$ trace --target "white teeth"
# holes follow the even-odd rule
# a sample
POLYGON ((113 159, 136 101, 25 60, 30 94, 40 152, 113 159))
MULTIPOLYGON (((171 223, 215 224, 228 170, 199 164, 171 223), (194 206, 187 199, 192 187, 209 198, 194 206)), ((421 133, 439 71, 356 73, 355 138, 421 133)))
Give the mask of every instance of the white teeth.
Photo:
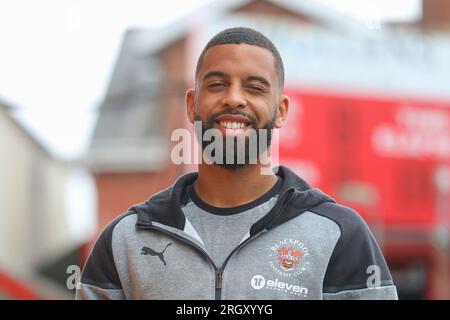
POLYGON ((245 127, 246 125, 244 123, 238 122, 234 122, 220 121, 220 125, 228 129, 241 129, 245 127))

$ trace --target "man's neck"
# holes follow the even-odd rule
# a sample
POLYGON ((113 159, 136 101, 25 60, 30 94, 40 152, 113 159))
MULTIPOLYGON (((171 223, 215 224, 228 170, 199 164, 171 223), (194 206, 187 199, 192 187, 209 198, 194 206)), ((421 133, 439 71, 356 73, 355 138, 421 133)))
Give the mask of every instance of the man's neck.
POLYGON ((213 206, 225 208, 239 206, 255 200, 267 192, 275 185, 277 178, 275 174, 265 175, 261 174, 261 166, 257 165, 249 165, 242 168, 232 170, 224 168, 218 165, 214 165, 200 164, 198 177, 194 184, 195 191, 203 201, 213 206))

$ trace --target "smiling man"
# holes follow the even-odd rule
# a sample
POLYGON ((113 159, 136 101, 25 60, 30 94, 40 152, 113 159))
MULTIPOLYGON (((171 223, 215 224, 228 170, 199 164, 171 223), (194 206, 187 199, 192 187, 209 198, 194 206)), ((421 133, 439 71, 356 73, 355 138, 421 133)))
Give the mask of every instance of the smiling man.
MULTIPOLYGON (((222 139, 206 161, 199 164, 198 172, 183 175, 173 185, 140 204, 134 206, 107 226, 96 243, 83 271, 79 288, 76 295, 77 299, 397 299, 397 293, 384 258, 368 227, 358 214, 349 208, 336 204, 334 200, 318 189, 312 188, 302 179, 283 165, 263 175, 263 168, 272 165, 262 162, 260 156, 264 154, 270 159, 271 130, 282 128, 288 116, 289 98, 283 94, 284 72, 281 57, 272 42, 259 32, 248 28, 233 28, 222 31, 211 39, 201 54, 197 65, 195 87, 186 92, 187 115, 190 122, 201 121, 203 131, 214 131, 215 139, 222 139), (252 143, 252 133, 258 143, 252 143), (237 143, 240 138, 244 142, 241 146, 237 143), (242 153, 247 155, 239 160, 242 153)), ((203 137, 197 137, 204 151, 213 143, 212 139, 205 141, 203 137)))

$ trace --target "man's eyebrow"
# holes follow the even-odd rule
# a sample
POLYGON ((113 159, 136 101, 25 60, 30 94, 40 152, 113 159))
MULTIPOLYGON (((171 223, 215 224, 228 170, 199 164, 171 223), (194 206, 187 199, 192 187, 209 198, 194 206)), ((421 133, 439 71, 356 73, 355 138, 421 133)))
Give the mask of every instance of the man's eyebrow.
POLYGON ((226 74, 224 72, 220 71, 211 71, 207 73, 206 74, 203 78, 203 80, 206 80, 207 78, 214 77, 226 77, 226 74))
POLYGON ((248 76, 246 80, 249 81, 258 81, 270 87, 270 82, 266 79, 264 77, 258 76, 248 76))
MULTIPOLYGON (((251 75, 253 76, 248 76, 246 79, 246 81, 258 81, 264 84, 265 85, 270 87, 270 82, 265 78, 261 76, 251 75)), ((219 77, 224 78, 222 77, 227 77, 227 74, 221 71, 211 71, 207 73, 206 73, 202 80, 205 80, 211 77, 219 77)))

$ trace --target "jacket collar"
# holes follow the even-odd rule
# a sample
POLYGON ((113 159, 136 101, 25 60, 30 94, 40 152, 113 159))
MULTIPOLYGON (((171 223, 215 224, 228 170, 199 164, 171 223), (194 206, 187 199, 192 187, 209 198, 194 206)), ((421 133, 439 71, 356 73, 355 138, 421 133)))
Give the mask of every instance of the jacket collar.
MULTIPOLYGON (((283 179, 283 184, 280 191, 280 195, 276 205, 266 216, 252 226, 250 233, 254 234, 264 228, 269 229, 295 217, 311 208, 326 202, 334 202, 334 200, 318 189, 311 188, 309 184, 285 166, 280 166, 273 169, 276 175, 283 179)), ((188 202, 186 188, 196 180, 198 172, 191 172, 182 176, 170 187, 158 193, 146 201, 130 208, 129 210, 136 212, 138 216, 137 226, 151 226, 153 221, 177 229, 184 230, 186 219, 181 208, 188 202)))

